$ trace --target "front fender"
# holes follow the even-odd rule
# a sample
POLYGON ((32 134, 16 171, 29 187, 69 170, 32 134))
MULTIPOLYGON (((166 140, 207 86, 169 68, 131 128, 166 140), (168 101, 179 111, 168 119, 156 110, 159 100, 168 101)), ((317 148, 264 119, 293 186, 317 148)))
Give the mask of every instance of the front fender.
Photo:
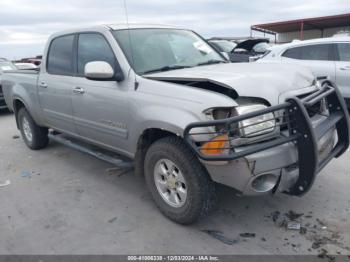
POLYGON ((200 117, 189 111, 183 109, 175 108, 161 108, 158 106, 151 106, 146 108, 143 108, 139 115, 140 121, 136 121, 134 127, 130 130, 135 130, 134 132, 130 131, 130 136, 132 147, 130 152, 136 152, 137 148, 137 144, 139 139, 146 130, 151 129, 158 129, 169 132, 173 134, 178 136, 183 137, 185 128, 191 123, 201 121, 200 117))

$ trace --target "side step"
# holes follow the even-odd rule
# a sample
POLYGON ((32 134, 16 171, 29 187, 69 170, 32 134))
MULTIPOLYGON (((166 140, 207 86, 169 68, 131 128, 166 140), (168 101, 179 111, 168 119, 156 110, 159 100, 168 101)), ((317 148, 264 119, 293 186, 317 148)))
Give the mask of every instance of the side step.
POLYGON ((132 168, 134 167, 133 161, 124 159, 109 155, 107 153, 103 153, 95 149, 81 143, 77 141, 76 143, 73 139, 68 138, 61 134, 54 132, 50 132, 48 136, 50 139, 58 143, 59 143, 76 150, 87 154, 95 157, 99 159, 104 161, 121 168, 127 168, 125 169, 132 168))

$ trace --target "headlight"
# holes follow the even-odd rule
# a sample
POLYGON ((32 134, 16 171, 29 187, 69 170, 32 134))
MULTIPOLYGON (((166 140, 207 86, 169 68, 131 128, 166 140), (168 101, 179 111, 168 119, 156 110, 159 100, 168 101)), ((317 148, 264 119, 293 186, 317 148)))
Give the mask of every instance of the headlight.
MULTIPOLYGON (((239 128, 241 137, 252 137, 272 132, 274 131, 276 126, 276 122, 275 117, 273 113, 266 113, 268 114, 261 115, 239 122, 239 128)), ((236 108, 238 115, 242 115, 260 110, 267 108, 267 106, 259 104, 240 106, 236 108)))

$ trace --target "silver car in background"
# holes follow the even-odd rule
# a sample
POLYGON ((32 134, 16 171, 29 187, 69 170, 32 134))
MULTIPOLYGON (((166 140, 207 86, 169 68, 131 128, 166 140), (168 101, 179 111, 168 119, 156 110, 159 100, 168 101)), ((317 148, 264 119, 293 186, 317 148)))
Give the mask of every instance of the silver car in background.
POLYGON ((323 77, 327 76, 332 81, 336 83, 347 103, 348 107, 350 107, 350 37, 335 37, 331 38, 316 39, 304 41, 298 41, 273 47, 271 51, 259 60, 256 62, 263 63, 268 62, 289 63, 298 64, 309 67, 316 77, 323 77))

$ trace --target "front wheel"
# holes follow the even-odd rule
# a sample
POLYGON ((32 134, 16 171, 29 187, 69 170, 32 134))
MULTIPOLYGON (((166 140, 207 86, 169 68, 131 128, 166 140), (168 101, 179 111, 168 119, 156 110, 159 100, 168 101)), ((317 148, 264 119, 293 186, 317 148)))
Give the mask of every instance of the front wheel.
POLYGON ((38 126, 25 108, 21 108, 19 111, 17 116, 20 130, 24 141, 29 148, 34 150, 38 150, 46 147, 47 146, 49 141, 48 136, 48 129, 43 127, 38 126))
POLYGON ((180 137, 166 137, 156 142, 148 149, 145 159, 145 175, 147 184, 155 202, 163 214, 175 222, 183 224, 190 224, 203 217, 213 208, 216 201, 215 190, 215 186, 209 177, 208 173, 199 161, 196 156, 183 141, 180 137))

